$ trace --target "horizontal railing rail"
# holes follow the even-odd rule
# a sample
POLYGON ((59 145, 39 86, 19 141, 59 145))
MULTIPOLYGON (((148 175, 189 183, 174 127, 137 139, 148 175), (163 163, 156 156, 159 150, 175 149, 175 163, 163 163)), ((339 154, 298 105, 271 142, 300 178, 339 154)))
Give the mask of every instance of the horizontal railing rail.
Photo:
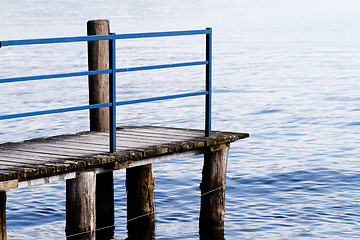
POLYGON ((180 36, 189 35, 194 35, 211 34, 211 28, 206 28, 208 29, 200 30, 178 31, 159 32, 139 33, 122 34, 104 35, 78 36, 79 37, 70 37, 48 38, 37 39, 15 40, 0 41, 0 47, 8 46, 25 45, 47 44, 60 43, 81 42, 96 41, 100 40, 121 39, 147 38, 162 37, 180 36))
POLYGON ((114 34, 71 37, 51 38, 19 40, 0 41, 0 47, 28 45, 64 43, 79 42, 84 42, 106 40, 110 41, 109 48, 109 61, 110 65, 109 69, 101 70, 76 72, 30 76, 7 78, 0 79, 0 83, 7 83, 40 80, 44 80, 82 76, 87 76, 101 74, 110 74, 109 89, 109 103, 95 104, 38 111, 19 113, 14 114, 0 115, 0 120, 13 119, 17 118, 75 111, 107 107, 110 107, 110 152, 116 151, 116 106, 172 99, 197 96, 202 95, 206 96, 205 132, 206 136, 210 136, 211 132, 211 88, 212 42, 212 28, 201 30, 177 31, 163 32, 137 33, 125 34, 114 34), (202 61, 185 62, 157 65, 132 67, 126 68, 116 68, 116 40, 121 39, 149 38, 162 37, 184 36, 189 35, 203 35, 206 34, 206 59, 202 61), (194 66, 198 65, 206 65, 206 87, 205 91, 201 91, 177 94, 131 100, 116 102, 116 73, 139 71, 161 69, 194 66))
POLYGON ((41 75, 24 77, 8 78, 0 79, 0 83, 20 82, 25 81, 42 80, 59 78, 63 78, 80 76, 84 76, 102 74, 107 74, 113 72, 110 70, 97 70, 95 71, 87 71, 79 72, 65 73, 57 74, 41 75))

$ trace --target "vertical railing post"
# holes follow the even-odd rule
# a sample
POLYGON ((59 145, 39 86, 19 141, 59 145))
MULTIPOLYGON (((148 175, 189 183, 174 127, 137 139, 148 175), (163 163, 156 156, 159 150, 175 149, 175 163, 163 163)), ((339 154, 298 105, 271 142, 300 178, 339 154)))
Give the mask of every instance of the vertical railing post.
POLYGON ((211 135, 211 108, 212 88, 212 28, 207 28, 208 32, 206 35, 206 61, 208 62, 206 65, 206 91, 208 92, 206 95, 206 107, 205 128, 205 136, 208 137, 211 135))
POLYGON ((109 48, 109 66, 112 71, 110 74, 109 81, 109 100, 112 104, 110 108, 109 114, 110 126, 110 152, 115 152, 116 150, 116 40, 116 36, 113 32, 111 35, 112 37, 110 41, 109 48))

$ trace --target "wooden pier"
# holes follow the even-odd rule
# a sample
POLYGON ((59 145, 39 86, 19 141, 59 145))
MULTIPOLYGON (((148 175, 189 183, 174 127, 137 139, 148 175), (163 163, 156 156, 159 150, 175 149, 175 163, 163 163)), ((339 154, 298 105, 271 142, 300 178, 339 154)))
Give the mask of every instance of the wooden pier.
POLYGON ((89 105, 77 107, 0 116, 0 120, 88 109, 90 110, 90 131, 73 134, 34 139, 20 142, 0 144, 0 240, 6 240, 6 190, 66 180, 66 231, 67 239, 112 239, 114 224, 114 198, 113 171, 126 168, 127 211, 129 239, 145 239, 154 232, 155 209, 153 195, 155 182, 152 170, 152 164, 163 161, 204 154, 204 166, 201 186, 200 231, 202 239, 223 239, 224 231, 226 170, 230 143, 249 137, 248 133, 240 133, 211 131, 211 29, 188 31, 117 35, 109 33, 109 22, 105 20, 88 21, 88 37, 80 37, 49 39, 2 41, 0 47, 14 45, 60 43, 83 41, 88 41, 89 72, 83 72, 16 78, 0 79, 0 83, 89 75, 89 105), (206 61, 191 62, 120 69, 116 69, 115 39, 192 35, 194 34, 206 34, 206 61), (115 76, 117 72, 145 70, 206 64, 206 89, 203 91, 122 102, 116 102, 116 93, 115 76), (116 127, 116 106, 121 105, 186 97, 198 96, 206 95, 206 104, 205 130, 148 126, 132 126, 116 127), (101 35, 96 37, 90 35, 101 35))
POLYGON ((118 141, 117 146, 117 152, 113 153, 108 153, 109 137, 109 132, 83 132, 72 135, 66 135, 30 140, 14 143, 8 143, 0 144, 0 190, 5 190, 19 187, 19 183, 23 186, 29 186, 36 185, 42 181, 45 183, 69 178, 74 178, 72 173, 87 170, 100 168, 110 170, 116 170, 143 165, 200 154, 218 149, 221 145, 227 145, 240 139, 248 137, 248 134, 244 133, 217 132, 213 131, 211 137, 204 137, 204 131, 199 130, 146 126, 138 127, 118 127, 116 133, 118 141))
MULTIPOLYGON (((0 190, 2 198, 0 220, 3 237, 6 231, 5 210, 5 205, 3 200, 6 196, 4 191, 15 188, 28 187, 40 184, 44 184, 63 180, 67 180, 67 234, 71 235, 80 232, 93 231, 97 228, 105 227, 96 215, 96 201, 99 197, 103 197, 104 193, 97 195, 98 188, 103 189, 107 187, 103 185, 97 185, 97 178, 112 171, 127 168, 140 169, 145 166, 149 167, 146 172, 152 173, 150 166, 154 163, 200 154, 205 154, 204 170, 203 174, 202 192, 206 192, 221 186, 225 185, 227 156, 230 143, 248 137, 247 133, 212 132, 211 137, 204 137, 204 131, 199 130, 145 126, 139 127, 117 127, 117 152, 109 153, 107 148, 109 143, 108 132, 83 132, 72 135, 65 135, 31 140, 15 143, 0 144, 0 190), (205 169, 223 169, 224 172, 209 174, 205 173, 205 169), (220 183, 205 186, 204 184, 213 181, 220 181, 220 183), (209 166, 214 163, 222 167, 209 166)), ((153 207, 144 209, 132 201, 128 201, 128 219, 154 211, 153 207)), ((133 194, 139 190, 131 185, 134 181, 129 181, 130 176, 127 172, 127 190, 132 198, 138 198, 140 202, 143 197, 137 197, 141 192, 133 194)), ((215 218, 219 217, 223 225, 224 218, 224 202, 219 216, 219 207, 217 203, 215 218)), ((114 214, 112 210, 102 219, 111 219, 109 225, 113 224, 114 214)), ((211 205, 207 204, 202 204, 203 213, 210 214, 211 205)), ((142 179, 144 172, 135 173, 136 179, 142 179)), ((106 204, 113 208, 113 201, 110 197, 106 204)), ((209 216, 213 221, 218 222, 213 216, 209 216)), ((108 188, 112 189, 112 182, 110 182, 108 188)), ((145 189, 153 190, 153 186, 145 189)), ((225 194, 222 189, 220 193, 225 194)), ((201 201, 206 201, 204 197, 201 201)))

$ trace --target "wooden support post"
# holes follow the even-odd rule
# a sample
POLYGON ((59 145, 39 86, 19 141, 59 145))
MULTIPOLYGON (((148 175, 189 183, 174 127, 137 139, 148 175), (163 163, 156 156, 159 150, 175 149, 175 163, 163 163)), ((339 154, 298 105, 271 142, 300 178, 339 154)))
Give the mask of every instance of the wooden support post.
MULTIPOLYGON (((100 41, 88 41, 88 67, 89 71, 94 70, 104 70, 109 69, 109 41, 105 40, 100 41)), ((92 104, 106 103, 109 102, 109 74, 101 74, 97 75, 89 75, 89 103, 92 104)), ((109 108, 101 108, 99 109, 90 109, 90 130, 103 132, 104 131, 109 131, 109 108)), ((108 20, 92 20, 87 22, 87 31, 88 35, 108 35, 110 32, 110 25, 108 20)))
POLYGON ((95 171, 88 171, 84 172, 78 173, 75 179, 67 180, 66 185, 66 235, 69 236, 68 239, 75 240, 86 240, 90 239, 95 240, 96 217, 95 212, 95 208, 96 204, 95 200, 96 190, 96 175, 95 171), (76 235, 72 237, 71 235, 76 235), (83 233, 85 234, 78 234, 83 233))
POLYGON ((199 224, 200 228, 200 235, 202 239, 207 239, 215 237, 218 239, 223 239, 224 235, 225 206, 225 194, 226 176, 229 146, 224 144, 219 146, 215 149, 213 148, 204 154, 204 165, 202 174, 201 195, 202 193, 199 224))
POLYGON ((5 240, 7 239, 6 224, 6 191, 0 191, 0 240, 5 240))
MULTIPOLYGON (((97 229, 105 229, 97 232, 97 237, 100 239, 109 239, 113 236, 114 214, 114 197, 113 172, 108 172, 97 175, 96 184, 97 187, 96 192, 96 215, 97 229)), ((89 70, 100 70, 109 69, 109 41, 92 41, 88 43, 88 66, 89 70)), ((109 102, 109 74, 102 74, 98 75, 93 75, 89 76, 89 103, 92 104, 105 103, 109 102)), ((109 108, 101 108, 99 109, 90 109, 90 130, 102 132, 105 131, 109 131, 109 108)), ((108 20, 92 20, 87 22, 87 31, 88 35, 108 35, 110 32, 110 24, 108 20)))
POLYGON ((127 212, 128 226, 127 224, 129 239, 136 239, 150 239, 154 235, 155 221, 155 216, 154 214, 155 208, 153 196, 153 192, 155 184, 155 179, 152 172, 152 164, 147 164, 149 165, 145 165, 126 169, 126 179, 127 201, 127 212))

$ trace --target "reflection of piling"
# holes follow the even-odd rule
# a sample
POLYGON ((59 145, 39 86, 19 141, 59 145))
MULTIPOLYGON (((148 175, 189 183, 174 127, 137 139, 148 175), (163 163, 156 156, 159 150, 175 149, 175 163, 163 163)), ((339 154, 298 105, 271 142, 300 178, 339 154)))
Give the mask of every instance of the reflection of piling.
POLYGON ((6 226, 6 191, 0 191, 0 240, 5 240, 7 239, 6 226))
POLYGON ((208 233, 213 232, 213 235, 223 236, 225 215, 225 192, 226 176, 229 145, 220 145, 215 148, 210 148, 209 151, 204 154, 204 161, 203 174, 201 186, 201 194, 202 192, 199 224, 200 228, 200 235, 204 237, 208 233))

